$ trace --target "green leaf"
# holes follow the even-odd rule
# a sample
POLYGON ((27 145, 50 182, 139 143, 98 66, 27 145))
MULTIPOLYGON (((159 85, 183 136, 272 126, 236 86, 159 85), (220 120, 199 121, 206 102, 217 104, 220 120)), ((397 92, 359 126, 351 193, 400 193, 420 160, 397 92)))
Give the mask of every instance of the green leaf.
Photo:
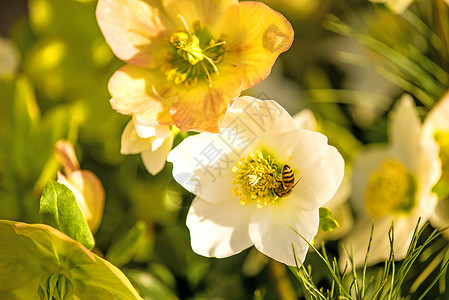
POLYGON ((75 197, 72 191, 64 185, 50 179, 43 191, 40 202, 40 213, 42 216, 44 223, 53 227, 61 231, 70 237, 84 245, 87 249, 92 249, 95 243, 93 236, 83 215, 78 205, 75 197))
POLYGON ((144 221, 138 221, 128 232, 115 243, 112 245, 107 253, 106 257, 108 261, 117 266, 120 267, 128 263, 132 259, 136 252, 143 239, 146 232, 146 226, 144 221))
POLYGON ((320 221, 319 225, 319 229, 326 232, 328 231, 332 231, 334 229, 339 227, 338 223, 335 219, 331 217, 332 213, 330 210, 324 207, 320 207, 319 210, 320 221))

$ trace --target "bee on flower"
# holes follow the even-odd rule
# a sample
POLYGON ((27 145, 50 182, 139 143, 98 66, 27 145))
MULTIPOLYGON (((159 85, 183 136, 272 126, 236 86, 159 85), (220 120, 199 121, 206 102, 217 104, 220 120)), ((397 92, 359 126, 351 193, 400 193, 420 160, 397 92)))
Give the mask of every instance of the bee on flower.
POLYGON ((235 100, 230 107, 220 127, 220 133, 201 133, 187 138, 169 153, 168 160, 173 163, 173 176, 182 186, 197 195, 189 210, 186 223, 190 231, 192 249, 197 253, 204 256, 221 258, 233 255, 253 245, 261 252, 274 259, 294 267, 296 261, 302 263, 308 250, 308 244, 317 234, 319 226, 319 208, 326 204, 334 195, 342 180, 344 172, 344 161, 337 149, 328 145, 326 137, 321 133, 297 128, 293 119, 275 100, 264 101, 245 96, 235 100), (190 174, 192 180, 185 180, 185 174, 190 174))
POLYGON ((117 57, 128 63, 115 72, 109 82, 112 107, 120 113, 134 116, 138 122, 147 126, 154 126, 174 124, 182 131, 192 130, 218 132, 218 124, 224 117, 228 103, 233 99, 239 96, 241 91, 253 86, 267 77, 277 57, 289 48, 293 40, 293 31, 289 22, 281 15, 262 3, 249 1, 240 3, 236 0, 204 1, 174 0, 145 1, 141 0, 99 0, 96 12, 98 23, 107 42, 117 57))

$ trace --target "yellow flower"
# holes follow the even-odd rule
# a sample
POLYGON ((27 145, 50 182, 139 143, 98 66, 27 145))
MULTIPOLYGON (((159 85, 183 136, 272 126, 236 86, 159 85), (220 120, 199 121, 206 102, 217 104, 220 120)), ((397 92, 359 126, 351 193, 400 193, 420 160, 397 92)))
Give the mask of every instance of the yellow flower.
POLYGON ((175 124, 181 131, 192 130, 218 132, 218 124, 225 114, 229 101, 239 96, 240 92, 258 83, 267 77, 278 55, 289 48, 293 39, 293 31, 289 22, 281 15, 262 3, 249 1, 240 3, 236 0, 201 1, 195 0, 162 0, 149 2, 141 0, 99 0, 96 12, 98 22, 105 38, 116 56, 127 63, 112 76, 109 83, 109 90, 112 96, 111 105, 118 113, 134 115, 138 122, 147 126, 175 124))

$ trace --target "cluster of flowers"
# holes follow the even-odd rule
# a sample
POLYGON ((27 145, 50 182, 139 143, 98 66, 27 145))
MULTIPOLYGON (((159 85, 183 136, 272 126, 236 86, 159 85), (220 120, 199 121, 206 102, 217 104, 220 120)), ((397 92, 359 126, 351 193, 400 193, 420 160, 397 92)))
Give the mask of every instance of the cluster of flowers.
POLYGON ((309 243, 316 239, 341 238, 343 265, 350 251, 357 267, 364 261, 373 219, 375 224, 371 254, 367 263, 373 264, 388 258, 390 249, 388 235, 391 224, 395 227, 394 257, 401 260, 405 255, 418 219, 430 220, 439 228, 447 219, 440 207, 445 205, 445 176, 447 128, 443 118, 447 100, 434 108, 422 126, 411 96, 405 96, 399 100, 391 115, 388 146, 369 146, 358 154, 351 167, 346 165, 347 174, 344 179, 345 163, 336 148, 328 145, 326 136, 316 131, 319 127, 310 111, 304 111, 293 118, 276 101, 264 101, 249 97, 239 97, 241 92, 265 79, 279 54, 287 50, 293 41, 293 31, 286 18, 259 2, 213 1, 207 3, 196 1, 163 1, 156 5, 137 0, 120 1, 101 0, 97 8, 97 17, 101 30, 116 56, 128 63, 113 74, 109 84, 112 108, 123 114, 132 115, 132 119, 123 132, 121 153, 126 154, 141 153, 144 164, 151 174, 159 173, 167 160, 173 163, 173 177, 185 188, 196 196, 189 210, 186 222, 190 231, 192 248, 196 253, 210 257, 228 257, 253 245, 263 253, 288 265, 304 262, 309 243), (334 236, 317 235, 320 224, 319 207, 327 207, 336 211, 335 216, 342 225, 334 236), (179 130, 203 132, 187 138, 172 150, 173 138, 179 130), (355 227, 346 200, 351 195, 351 206, 356 214, 355 227))

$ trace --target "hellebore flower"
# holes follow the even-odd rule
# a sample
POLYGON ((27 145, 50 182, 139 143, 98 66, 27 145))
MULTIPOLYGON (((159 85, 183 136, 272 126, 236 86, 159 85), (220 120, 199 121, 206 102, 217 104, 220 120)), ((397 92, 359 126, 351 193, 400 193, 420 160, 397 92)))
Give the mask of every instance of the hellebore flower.
MULTIPOLYGON (((332 213, 332 217, 339 223, 339 227, 327 232, 322 231, 320 230, 314 240, 316 247, 320 247, 320 242, 323 240, 336 240, 346 235, 350 230, 352 228, 353 222, 352 212, 348 200, 351 193, 351 185, 350 178, 347 171, 345 174, 342 182, 337 191, 330 201, 322 207, 328 208, 332 213)), ((303 109, 292 117, 298 129, 303 129, 315 131, 318 131, 319 127, 318 123, 312 111, 308 109, 303 109)))
POLYGON ((87 170, 81 170, 72 144, 63 140, 59 140, 54 147, 54 152, 56 157, 63 167, 63 172, 58 172, 58 182, 67 186, 73 193, 77 202, 90 229, 93 233, 97 230, 102 220, 105 198, 105 193, 101 182, 95 174, 87 170))
POLYGON ((258 83, 267 77, 278 55, 289 48, 293 39, 293 31, 289 22, 281 15, 262 3, 249 1, 240 3, 236 0, 203 1, 191 0, 163 0, 155 1, 133 0, 99 0, 96 11, 97 21, 104 36, 116 56, 127 63, 112 76, 109 82, 109 90, 112 96, 111 105, 118 113, 134 115, 139 123, 149 126, 154 126, 174 124, 182 131, 192 130, 218 132, 219 122, 224 116, 229 102, 239 96, 240 92, 258 83))
MULTIPOLYGON (((390 143, 386 145, 370 145, 354 159, 352 181, 353 193, 351 197, 357 219, 353 230, 343 242, 348 251, 354 256, 355 267, 361 266, 364 261, 369 240, 373 219, 374 225, 371 247, 367 262, 371 265, 388 259, 390 252, 389 230, 393 223, 394 229, 394 242, 393 247, 395 259, 399 260, 405 257, 419 218, 424 222, 430 218, 437 202, 437 195, 432 192, 432 188, 439 179, 441 172, 441 165, 438 155, 438 149, 435 142, 423 135, 420 118, 418 118, 414 102, 410 96, 406 95, 402 97, 395 106, 391 116, 389 131, 390 143)), ((345 259, 341 259, 340 263, 345 263, 345 259)), ((342 256, 348 255, 344 250, 342 256)))
MULTIPOLYGON (((432 225, 439 228, 445 227, 449 225, 449 121, 448 117, 449 113, 449 93, 448 91, 432 109, 427 116, 424 122, 423 129, 425 135, 435 140, 439 148, 439 155, 442 165, 442 174, 437 184, 434 189, 440 198, 432 216, 430 220, 432 225)), ((442 233, 449 239, 449 233, 447 229, 442 233)))
POLYGON ((130 299, 142 299, 122 272, 110 263, 89 251, 85 247, 54 228, 43 224, 28 224, 4 220, 0 220, 0 265, 0 299, 130 299))
POLYGON ((344 162, 339 152, 334 147, 327 145, 327 138, 320 133, 307 130, 297 129, 292 117, 273 100, 263 101, 250 97, 240 97, 232 103, 221 125, 219 134, 203 133, 188 137, 169 153, 168 160, 173 163, 173 176, 182 186, 197 195, 188 212, 186 223, 190 231, 192 249, 197 253, 204 256, 221 258, 233 255, 253 245, 261 252, 274 259, 289 265, 295 265, 295 258, 302 264, 308 249, 308 244, 304 239, 310 242, 317 233, 319 225, 319 208, 327 203, 335 193, 342 181, 344 170, 344 162))
POLYGON ((170 131, 170 126, 166 125, 158 126, 147 126, 140 124, 134 117, 126 126, 123 132, 121 140, 121 154, 141 154, 142 160, 146 168, 150 174, 155 175, 161 171, 165 165, 166 159, 173 145, 173 136, 170 131))

